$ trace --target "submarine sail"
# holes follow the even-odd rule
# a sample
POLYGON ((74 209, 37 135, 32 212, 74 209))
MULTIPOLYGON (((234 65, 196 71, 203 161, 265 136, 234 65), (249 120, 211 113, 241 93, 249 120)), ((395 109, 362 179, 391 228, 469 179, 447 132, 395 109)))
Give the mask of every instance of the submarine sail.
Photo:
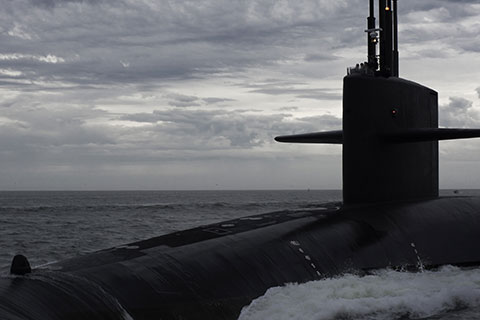
POLYGON ((411 81, 399 78, 398 27, 397 0, 379 0, 380 27, 376 28, 374 13, 374 1, 370 1, 370 15, 367 20, 368 61, 348 70, 348 75, 344 77, 343 90, 343 130, 276 137, 278 142, 305 143, 336 143, 343 145, 343 200, 346 205, 390 201, 436 198, 439 193, 438 140, 444 140, 480 137, 480 129, 438 128, 438 95, 436 91, 411 81), (380 47, 377 56, 377 43, 380 47))

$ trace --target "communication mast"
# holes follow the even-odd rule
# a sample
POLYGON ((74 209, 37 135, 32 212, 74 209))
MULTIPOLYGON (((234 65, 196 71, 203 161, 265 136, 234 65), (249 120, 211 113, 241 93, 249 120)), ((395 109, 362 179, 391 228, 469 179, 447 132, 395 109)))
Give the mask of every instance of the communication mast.
POLYGON ((398 25, 397 0, 379 0, 379 28, 376 27, 376 19, 374 13, 375 9, 374 4, 374 0, 370 0, 369 16, 367 19, 367 31, 368 54, 368 60, 367 65, 369 73, 373 73, 381 76, 388 77, 392 76, 399 77, 399 72, 398 36, 398 25), (377 55, 377 44, 380 43, 379 55, 377 55))

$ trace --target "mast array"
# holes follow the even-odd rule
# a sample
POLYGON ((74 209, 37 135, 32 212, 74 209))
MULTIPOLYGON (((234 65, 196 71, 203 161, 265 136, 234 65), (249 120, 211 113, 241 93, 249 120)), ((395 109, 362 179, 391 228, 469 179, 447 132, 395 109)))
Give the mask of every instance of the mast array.
POLYGON ((398 36, 398 25, 397 0, 379 0, 379 28, 376 27, 376 19, 374 13, 374 0, 369 1, 370 8, 367 20, 367 30, 368 56, 368 60, 367 64, 369 71, 381 76, 388 77, 392 76, 399 77, 399 72, 398 36), (377 55, 377 50, 376 45, 380 43, 379 55, 377 55), (378 31, 381 34, 378 36, 378 31))

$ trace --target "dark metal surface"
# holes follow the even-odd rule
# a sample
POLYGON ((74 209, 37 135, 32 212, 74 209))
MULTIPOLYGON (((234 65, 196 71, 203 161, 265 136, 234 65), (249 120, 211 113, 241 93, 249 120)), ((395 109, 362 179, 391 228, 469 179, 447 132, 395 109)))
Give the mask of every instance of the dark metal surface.
POLYGON ((398 39, 398 5, 397 0, 392 0, 393 12, 393 58, 392 75, 396 77, 399 77, 399 60, 398 39))
POLYGON ((343 197, 346 204, 389 201, 434 197, 438 196, 438 141, 432 141, 404 144, 392 143, 385 140, 383 136, 407 130, 425 128, 438 128, 438 116, 437 95, 435 91, 416 83, 395 77, 374 77, 359 75, 351 75, 344 78, 343 106, 343 197))
POLYGON ((314 143, 337 144, 343 144, 343 132, 340 130, 336 131, 328 131, 312 133, 293 135, 275 137, 276 142, 299 143, 314 143))
POLYGON ((449 140, 456 139, 475 138, 480 137, 480 129, 469 129, 447 128, 421 128, 417 129, 408 129, 393 133, 387 134, 383 136, 387 141, 398 142, 413 142, 430 141, 449 140))
POLYGON ((377 70, 378 66, 378 63, 376 55, 377 36, 376 25, 376 20, 374 14, 374 0, 369 0, 369 16, 367 19, 367 35, 368 63, 369 67, 373 70, 377 70), (374 35, 374 37, 371 36, 374 35))
POLYGON ((163 236, 103 251, 53 264, 43 270, 35 270, 26 276, 3 278, 0 282, 0 311, 5 319, 127 319, 127 313, 135 319, 237 319, 242 307, 255 298, 264 294, 268 288, 292 282, 305 282, 353 271, 366 271, 387 267, 401 267, 408 268, 431 267, 446 264, 471 265, 480 263, 480 198, 440 198, 432 200, 343 207, 336 203, 326 204, 324 208, 304 211, 285 211, 238 219, 163 236))
POLYGON ((0 277, 0 320, 37 320, 41 319, 56 320, 83 320, 87 319, 100 320, 129 319, 127 314, 114 297, 105 292, 101 287, 85 278, 68 273, 36 270, 23 276, 0 277))

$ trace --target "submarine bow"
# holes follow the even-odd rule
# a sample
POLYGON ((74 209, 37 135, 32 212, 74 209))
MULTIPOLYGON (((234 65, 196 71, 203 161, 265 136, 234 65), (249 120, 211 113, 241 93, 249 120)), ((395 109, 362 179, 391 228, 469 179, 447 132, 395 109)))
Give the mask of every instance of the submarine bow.
POLYGON ((63 319, 236 319, 242 308, 271 288, 293 282, 302 283, 353 271, 362 272, 388 267, 418 270, 449 264, 468 266, 480 264, 480 197, 438 197, 438 140, 480 137, 480 129, 438 128, 438 97, 434 90, 399 77, 396 0, 378 0, 380 24, 377 29, 374 11, 374 0, 370 0, 370 14, 367 20, 368 61, 350 69, 343 81, 343 130, 276 137, 279 142, 342 144, 343 150, 343 203, 327 203, 320 208, 273 212, 194 228, 96 252, 32 269, 25 257, 17 256, 12 264, 11 275, 0 277, 0 319, 58 320, 63 319))

